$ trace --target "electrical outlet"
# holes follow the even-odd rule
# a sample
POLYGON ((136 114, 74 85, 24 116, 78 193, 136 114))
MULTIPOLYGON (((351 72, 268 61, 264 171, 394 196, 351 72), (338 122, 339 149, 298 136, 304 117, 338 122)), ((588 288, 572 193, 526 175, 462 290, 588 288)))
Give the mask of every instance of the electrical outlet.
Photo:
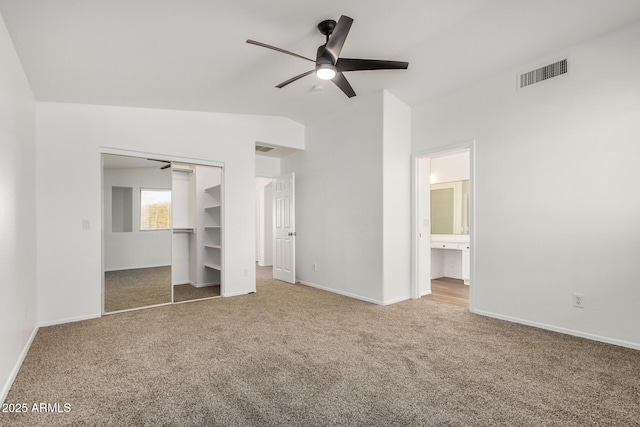
POLYGON ((315 263, 313 263, 312 266, 313 271, 317 271, 317 264, 315 263))
POLYGON ((577 308, 584 308, 585 304, 585 298, 584 294, 574 293, 573 296, 573 306, 577 308))

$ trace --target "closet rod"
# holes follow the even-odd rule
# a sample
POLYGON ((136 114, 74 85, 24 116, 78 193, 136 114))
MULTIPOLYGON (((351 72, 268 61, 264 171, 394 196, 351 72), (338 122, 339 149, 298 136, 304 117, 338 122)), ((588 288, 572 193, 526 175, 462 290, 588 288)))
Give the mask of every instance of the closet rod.
POLYGON ((180 172, 193 173, 194 171, 192 169, 188 168, 182 168, 174 166, 172 169, 174 171, 180 172))

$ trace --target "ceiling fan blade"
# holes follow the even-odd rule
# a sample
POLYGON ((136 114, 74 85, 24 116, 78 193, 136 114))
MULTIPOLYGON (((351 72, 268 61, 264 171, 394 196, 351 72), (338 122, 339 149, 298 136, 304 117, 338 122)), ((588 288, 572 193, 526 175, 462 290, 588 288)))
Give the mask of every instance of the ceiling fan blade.
POLYGON ((289 51, 279 48, 263 43, 248 39, 246 43, 255 45, 269 49, 293 56, 315 63, 316 61, 312 59, 305 57, 289 51))
POLYGON ((282 88, 287 85, 306 76, 315 72, 315 68, 314 70, 309 71, 296 76, 283 82, 276 86, 278 88, 282 88))
POLYGON ((336 69, 341 72, 350 71, 380 70, 401 69, 408 69, 408 62, 397 61, 381 60, 359 59, 339 58, 336 64, 336 69))
POLYGON ((343 73, 338 72, 332 80, 334 84, 340 88, 349 98, 356 96, 355 92, 347 80, 343 73))
POLYGON ((331 55, 333 65, 337 61, 350 29, 354 19, 344 15, 343 14, 339 19, 326 45, 325 53, 326 51, 331 55))

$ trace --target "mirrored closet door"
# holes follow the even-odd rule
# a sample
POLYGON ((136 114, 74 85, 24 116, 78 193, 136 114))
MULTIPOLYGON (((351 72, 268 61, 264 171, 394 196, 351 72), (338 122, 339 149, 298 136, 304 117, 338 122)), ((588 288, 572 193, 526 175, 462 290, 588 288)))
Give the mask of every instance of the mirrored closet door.
POLYGON ((222 293, 223 239, 223 168, 117 155, 103 154, 103 216, 104 314, 145 307, 219 297, 222 293))
POLYGON ((172 195, 172 172, 168 162, 125 156, 103 154, 103 215, 104 311, 106 313, 170 303, 172 299, 171 277, 172 241, 172 219, 171 215, 172 195))

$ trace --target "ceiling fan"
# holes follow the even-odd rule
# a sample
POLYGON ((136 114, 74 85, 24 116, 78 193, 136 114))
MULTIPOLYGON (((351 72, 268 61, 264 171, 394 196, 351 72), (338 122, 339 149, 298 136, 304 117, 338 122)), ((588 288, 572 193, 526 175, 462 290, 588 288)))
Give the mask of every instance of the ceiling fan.
POLYGON ((343 73, 353 71, 401 69, 408 69, 408 62, 381 60, 341 58, 339 56, 353 22, 352 18, 342 15, 337 22, 333 20, 324 20, 318 24, 319 31, 326 36, 326 43, 318 47, 315 60, 283 49, 249 39, 246 43, 263 47, 316 63, 314 69, 291 78, 277 85, 276 88, 282 88, 314 72, 321 80, 330 80, 350 98, 356 96, 355 92, 347 80, 343 73))
POLYGON ((147 158, 148 161, 153 161, 158 162, 165 163, 164 165, 159 168, 162 170, 167 169, 171 167, 171 162, 169 161, 153 159, 147 158))

